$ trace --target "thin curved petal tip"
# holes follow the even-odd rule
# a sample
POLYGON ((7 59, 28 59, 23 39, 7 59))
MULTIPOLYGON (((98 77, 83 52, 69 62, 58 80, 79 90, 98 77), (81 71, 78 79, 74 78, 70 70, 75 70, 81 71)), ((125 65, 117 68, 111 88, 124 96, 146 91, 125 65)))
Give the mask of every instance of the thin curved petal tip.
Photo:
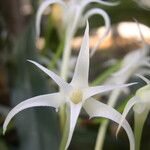
POLYGON ((108 15, 103 9, 98 8, 94 8, 86 12, 86 15, 85 13, 84 18, 85 20, 89 18, 94 15, 99 15, 103 17, 105 23, 106 29, 104 33, 99 39, 97 43, 96 42, 95 46, 91 51, 91 52, 90 56, 94 56, 93 55, 101 43, 108 34, 110 30, 111 26, 110 25, 110 19, 108 15))
POLYGON ((119 125, 116 132, 116 137, 117 137, 121 127, 127 115, 130 110, 134 105, 137 101, 138 100, 134 97, 130 99, 126 105, 123 112, 121 119, 119 123, 119 125))
POLYGON ((35 25, 36 31, 36 39, 38 39, 40 35, 40 29, 41 19, 44 12, 46 8, 50 5, 55 3, 59 3, 59 4, 63 5, 63 1, 59 0, 46 0, 43 2, 42 3, 38 9, 36 16, 36 21, 35 25))
POLYGON ((70 124, 69 129, 69 133, 67 141, 65 148, 67 150, 68 146, 69 147, 73 134, 76 124, 78 117, 82 107, 82 104, 81 103, 74 105, 72 102, 70 105, 70 113, 69 111, 70 115, 70 119, 69 120, 70 124))
MULTIPOLYGON (((113 108, 107 105, 95 100, 92 98, 91 98, 85 102, 84 106, 83 106, 87 113, 88 113, 90 117, 103 117, 111 120, 119 124, 122 116, 120 116, 122 115, 113 108)), ((122 126, 125 130, 128 136, 130 144, 130 150, 135 150, 135 144, 134 135, 130 126, 126 120, 124 120, 122 124, 122 126)))
POLYGON ((69 91, 70 89, 70 87, 68 83, 66 82, 56 74, 52 71, 46 68, 40 64, 36 62, 31 60, 26 60, 29 62, 35 65, 36 66, 50 77, 56 82, 58 86, 62 88, 63 91, 69 91))
POLYGON ((44 106, 53 107, 57 109, 63 102, 62 97, 63 96, 59 93, 52 93, 54 94, 49 94, 37 96, 26 100, 20 103, 11 110, 7 116, 4 122, 3 127, 3 134, 5 134, 7 127, 9 123, 15 115, 19 113, 19 112, 24 110, 28 108, 35 107, 44 106))

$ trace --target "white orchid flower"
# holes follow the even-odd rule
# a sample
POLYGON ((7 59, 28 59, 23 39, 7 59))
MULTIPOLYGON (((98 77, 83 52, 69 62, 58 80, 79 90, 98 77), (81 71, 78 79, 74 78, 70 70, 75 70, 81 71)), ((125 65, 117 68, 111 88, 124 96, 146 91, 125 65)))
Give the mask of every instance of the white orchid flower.
POLYGON ((112 2, 114 3, 109 2, 105 2, 101 0, 66 0, 68 1, 62 0, 44 0, 46 1, 42 2, 38 10, 36 18, 36 34, 37 38, 39 37, 40 33, 40 28, 41 18, 43 13, 48 6, 54 4, 58 4, 61 6, 62 10, 62 25, 64 28, 66 32, 66 43, 68 43, 64 45, 68 46, 64 49, 70 49, 69 42, 70 44, 70 41, 74 35, 79 26, 86 24, 86 20, 93 15, 97 14, 102 16, 103 17, 105 22, 106 30, 103 36, 100 37, 100 39, 93 50, 93 54, 97 48, 102 40, 104 39, 108 32, 110 28, 110 22, 109 17, 105 11, 99 8, 95 9, 96 8, 93 8, 87 11, 85 11, 86 6, 87 6, 91 3, 96 3, 105 5, 112 6, 119 4, 118 2, 112 2))
MULTIPOLYGON (((4 134, 8 125, 8 124, 13 117, 19 112, 25 109, 33 107, 44 106, 48 106, 53 107, 57 109, 62 105, 66 103, 68 110, 67 114, 69 117, 69 133, 66 144, 64 149, 67 149, 70 143, 74 130, 80 111, 82 107, 84 108, 87 113, 90 117, 90 118, 95 117, 102 117, 107 118, 114 121, 114 122, 119 123, 121 118, 121 114, 111 107, 103 103, 98 101, 91 97, 99 93, 106 92, 117 88, 121 88, 135 84, 133 83, 129 84, 125 84, 111 85, 101 86, 89 87, 88 83, 89 69, 89 25, 87 24, 81 48, 77 61, 73 77, 71 82, 69 83, 66 82, 53 72, 44 67, 36 62, 30 60, 28 61, 32 63, 35 65, 53 79, 60 88, 60 91, 55 93, 37 96, 26 100, 22 102, 12 109, 9 113, 4 123, 3 128, 3 130, 4 134)), ((122 125, 122 126, 125 130, 128 136, 130 143, 130 150, 134 150, 134 137, 130 126, 127 121, 124 121, 122 125)))
POLYGON ((121 121, 117 130, 117 135, 119 131, 123 122, 127 115, 130 109, 133 107, 134 113, 134 118, 135 122, 134 124, 134 128, 136 143, 136 150, 139 150, 140 148, 140 144, 141 138, 143 127, 147 117, 150 110, 150 80, 141 75, 137 75, 147 83, 148 84, 143 87, 137 90, 137 91, 134 97, 131 98, 126 105, 123 112, 121 121))

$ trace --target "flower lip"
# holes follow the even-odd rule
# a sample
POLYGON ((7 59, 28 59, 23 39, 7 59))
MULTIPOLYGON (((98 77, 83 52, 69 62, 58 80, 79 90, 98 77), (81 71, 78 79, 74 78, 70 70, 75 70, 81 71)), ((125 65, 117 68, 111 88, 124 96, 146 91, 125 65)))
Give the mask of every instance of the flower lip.
POLYGON ((71 101, 75 104, 77 104, 81 102, 83 98, 83 92, 79 89, 77 88, 75 89, 71 92, 70 97, 71 101))

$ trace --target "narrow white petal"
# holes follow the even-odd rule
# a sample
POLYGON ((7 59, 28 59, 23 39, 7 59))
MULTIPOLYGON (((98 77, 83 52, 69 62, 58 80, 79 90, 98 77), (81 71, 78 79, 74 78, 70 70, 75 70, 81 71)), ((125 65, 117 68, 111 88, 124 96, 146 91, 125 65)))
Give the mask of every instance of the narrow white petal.
POLYGON ((71 80, 71 85, 78 87, 86 87, 88 86, 88 82, 89 68, 89 24, 87 23, 86 29, 85 31, 83 40, 81 48, 79 54, 75 68, 75 69, 72 81, 71 80))
POLYGON ((86 20, 92 16, 97 14, 103 17, 105 22, 105 25, 106 29, 104 33, 99 39, 97 43, 96 42, 95 46, 91 51, 91 56, 92 56, 103 40, 108 34, 110 29, 110 20, 108 14, 103 10, 99 8, 96 8, 92 9, 86 12, 86 14, 84 16, 84 20, 86 20))
POLYGON ((43 13, 48 6, 55 3, 59 3, 59 4, 63 5, 63 1, 59 0, 45 0, 40 6, 37 12, 36 19, 36 37, 38 38, 40 35, 40 28, 41 18, 43 13))
POLYGON ((71 88, 71 86, 57 75, 53 72, 50 70, 49 70, 43 66, 36 62, 31 60, 27 60, 30 62, 35 65, 44 72, 56 82, 60 87, 63 91, 69 92, 69 91, 71 88))
POLYGON ((26 100, 20 103, 11 110, 7 116, 3 125, 3 132, 4 134, 6 130, 9 123, 14 116, 21 111, 28 108, 42 106, 50 106, 56 108, 56 109, 64 102, 61 94, 59 93, 52 93, 54 94, 49 94, 37 96, 26 100))
POLYGON ((128 113, 133 106, 137 101, 138 100, 134 97, 130 99, 126 105, 123 112, 122 117, 119 123, 118 129, 117 130, 116 135, 118 135, 120 129, 128 113))
POLYGON ((107 2, 100 0, 83 0, 85 1, 81 2, 81 6, 82 4, 83 6, 84 7, 91 3, 98 3, 104 5, 111 6, 115 6, 121 3, 119 1, 115 2, 107 2))
POLYGON ((73 104, 71 101, 69 108, 70 107, 69 109, 70 113, 69 111, 70 115, 70 120, 69 133, 66 145, 66 148, 64 149, 67 149, 71 141, 72 137, 75 127, 79 114, 82 106, 82 103, 77 104, 73 104))
POLYGON ((90 97, 100 93, 106 92, 116 89, 118 89, 130 86, 138 83, 130 83, 128 84, 123 84, 109 85, 99 86, 91 87, 84 89, 84 99, 90 98, 90 97))
MULTIPOLYGON (((95 100, 96 99, 90 98, 91 99, 87 100, 83 106, 86 111, 89 115, 91 117, 103 117, 111 120, 119 124, 122 116, 120 116, 122 115, 113 108, 107 105, 95 100)), ((130 126, 126 120, 125 119, 122 125, 122 126, 125 130, 128 136, 130 143, 130 150, 135 150, 135 145, 134 136, 132 130, 130 126)))

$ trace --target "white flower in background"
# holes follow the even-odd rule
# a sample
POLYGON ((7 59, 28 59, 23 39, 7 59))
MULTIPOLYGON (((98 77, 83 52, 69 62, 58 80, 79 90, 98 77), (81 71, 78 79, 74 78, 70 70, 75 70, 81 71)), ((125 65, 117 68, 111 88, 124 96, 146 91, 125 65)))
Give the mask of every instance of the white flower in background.
MULTIPOLYGON (((87 6, 91 3, 96 3, 111 6, 116 5, 119 3, 117 2, 115 3, 105 2, 101 0, 66 0, 68 1, 62 0, 46 0, 42 2, 38 10, 36 18, 36 33, 38 38, 40 34, 40 28, 41 18, 43 13, 48 6, 54 4, 58 4, 61 6, 62 10, 62 14, 60 14, 62 17, 62 26, 64 26, 64 28, 68 30, 72 30, 72 32, 75 32, 78 27, 84 22, 85 24, 85 20, 92 15, 91 10, 95 10, 95 8, 93 8, 89 10, 86 12, 84 12, 86 7, 87 6), (68 28, 70 29, 67 29, 68 28)), ((95 12, 94 14, 99 14, 103 16, 107 25, 107 27, 110 26, 109 18, 106 12, 101 9, 99 9, 100 13, 99 12, 97 13, 95 12)))
POLYGON ((147 117, 150 110, 150 80, 141 75, 137 75, 147 83, 148 84, 138 89, 134 97, 131 98, 127 103, 125 107, 122 115, 122 119, 119 125, 117 132, 118 133, 122 124, 128 113, 131 108, 133 107, 134 113, 134 119, 135 121, 134 126, 134 130, 136 142, 136 150, 140 150, 140 144, 142 133, 143 127, 147 117))
MULTIPOLYGON (((66 141, 64 149, 67 149, 70 143, 74 130, 80 111, 82 107, 84 108, 87 113, 90 117, 90 118, 95 117, 102 117, 107 118, 114 121, 114 122, 119 123, 121 119, 121 114, 111 107, 103 103, 98 101, 91 97, 99 93, 105 92, 118 88, 122 88, 126 86, 133 85, 134 83, 129 84, 125 84, 111 85, 101 86, 89 87, 88 83, 89 69, 89 25, 87 24, 81 48, 77 61, 73 77, 71 82, 69 83, 66 82, 53 72, 49 70, 41 65, 33 61, 29 60, 32 63, 42 70, 44 72, 53 79, 60 88, 60 91, 55 93, 37 96, 24 101, 19 104, 10 111, 4 123, 3 128, 3 130, 4 134, 8 125, 8 124, 13 117, 19 112, 25 109, 33 107, 44 106, 49 106, 58 109, 61 105, 66 104, 68 110, 66 114, 69 118, 68 127, 68 134, 67 141, 66 141)), ((122 125, 122 126, 125 130, 128 136, 130 143, 130 150, 134 150, 135 145, 134 144, 134 136, 130 126, 127 121, 124 121, 122 125)))
POLYGON ((118 82, 124 83, 125 82, 136 73, 144 74, 148 74, 149 72, 150 62, 149 64, 150 58, 148 56, 149 49, 149 45, 143 45, 145 46, 141 49, 136 50, 129 53, 124 57, 121 68, 118 72, 114 74, 114 78, 115 76, 117 81, 118 79, 118 82))
POLYGON ((60 0, 44 0, 46 1, 42 2, 38 10, 36 20, 36 30, 37 38, 39 37, 40 33, 40 28, 41 18, 43 13, 48 6, 54 4, 58 4, 61 6, 62 10, 62 14, 59 14, 62 16, 61 23, 65 30, 66 37, 66 41, 68 48, 66 46, 66 49, 70 49, 70 41, 74 35, 79 26, 86 24, 86 20, 93 15, 97 14, 102 16, 103 17, 105 22, 106 30, 103 36, 101 36, 100 40, 97 44, 93 50, 94 51, 107 34, 109 30, 110 26, 110 21, 108 16, 106 12, 103 10, 99 8, 93 8, 87 11, 85 11, 86 6, 87 6, 92 3, 96 3, 111 6, 113 6, 118 4, 118 2, 115 3, 107 2, 100 0, 60 0))
POLYGON ((128 53, 123 59, 122 64, 121 62, 121 67, 118 72, 114 73, 111 79, 109 79, 116 83, 126 83, 133 75, 138 74, 145 75, 150 73, 149 69, 150 65, 150 57, 148 56, 150 52, 150 47, 145 41, 143 36, 141 32, 139 23, 136 21, 139 31, 143 45, 143 48, 138 49, 128 53))
MULTIPOLYGON (((114 73, 106 82, 106 84, 110 83, 114 84, 112 83, 122 84, 127 83, 127 82, 130 78, 136 74, 141 74, 143 75, 150 74, 150 69, 149 71, 150 65, 150 57, 148 55, 150 51, 150 46, 145 43, 144 44, 143 48, 139 49, 133 51, 128 53, 123 59, 121 65, 121 67, 118 72, 114 73)), ((115 91, 112 92, 116 94, 111 94, 110 98, 111 100, 110 104, 115 105, 116 102, 120 92, 123 91, 123 92, 128 94, 129 92, 129 88, 127 87, 123 89, 118 89, 115 91)))

